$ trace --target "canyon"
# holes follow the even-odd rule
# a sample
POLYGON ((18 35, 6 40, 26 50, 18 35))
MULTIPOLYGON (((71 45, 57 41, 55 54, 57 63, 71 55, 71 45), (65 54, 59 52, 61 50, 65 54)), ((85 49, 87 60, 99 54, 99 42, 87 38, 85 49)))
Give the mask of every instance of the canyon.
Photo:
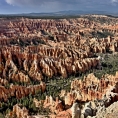
POLYGON ((117 65, 118 51, 118 26, 117 28, 118 19, 106 16, 92 15, 84 16, 79 18, 59 19, 39 19, 17 18, 0 18, 0 29, 0 113, 3 113, 3 109, 6 109, 5 112, 7 111, 7 107, 9 107, 8 112, 4 115, 8 118, 14 118, 12 117, 21 118, 35 118, 44 117, 57 118, 80 118, 103 117, 105 118, 114 116, 118 116, 117 112, 116 105, 118 101, 118 69, 117 65), (13 104, 8 103, 12 99, 13 104), (9 106, 5 107, 5 104, 9 104, 9 106), (97 77, 98 73, 102 76, 97 77), (27 103, 28 99, 31 104, 27 103), (111 114, 108 117, 108 112, 111 114), (68 79, 71 77, 73 79, 68 79), (110 61, 107 59, 110 58, 110 61))

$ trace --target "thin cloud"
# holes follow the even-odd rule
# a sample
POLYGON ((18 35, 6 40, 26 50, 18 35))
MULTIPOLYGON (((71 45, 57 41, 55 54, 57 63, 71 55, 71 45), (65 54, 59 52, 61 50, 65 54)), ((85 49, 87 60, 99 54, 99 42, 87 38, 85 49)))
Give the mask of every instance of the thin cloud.
POLYGON ((41 5, 43 2, 40 0, 6 0, 7 3, 11 5, 22 6, 36 5, 41 5))
POLYGON ((98 0, 100 1, 96 0, 5 0, 7 4, 7 5, 11 6, 15 6, 21 10, 20 8, 22 8, 22 11, 26 12, 24 11, 28 10, 26 11, 39 12, 51 12, 55 11, 72 10, 100 10, 105 11, 103 10, 107 11, 114 10, 114 11, 118 8, 116 8, 118 5, 118 0, 98 0))
POLYGON ((118 2, 118 0, 113 0, 110 2, 114 3, 118 2))
POLYGON ((51 3, 57 3, 67 5, 65 4, 69 5, 67 4, 71 5, 75 5, 83 3, 86 3, 88 1, 86 0, 5 0, 8 4, 12 5, 21 6, 39 6, 43 4, 47 4, 47 5, 51 3))

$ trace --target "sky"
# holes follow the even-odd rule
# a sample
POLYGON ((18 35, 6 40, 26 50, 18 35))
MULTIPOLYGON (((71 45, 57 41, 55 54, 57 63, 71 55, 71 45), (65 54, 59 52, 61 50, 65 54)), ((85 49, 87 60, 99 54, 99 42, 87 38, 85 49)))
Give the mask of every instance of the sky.
POLYGON ((0 14, 9 14, 26 13, 34 13, 32 12, 39 13, 45 13, 63 11, 73 10, 90 11, 106 11, 111 12, 118 13, 118 0, 0 0, 0 14))

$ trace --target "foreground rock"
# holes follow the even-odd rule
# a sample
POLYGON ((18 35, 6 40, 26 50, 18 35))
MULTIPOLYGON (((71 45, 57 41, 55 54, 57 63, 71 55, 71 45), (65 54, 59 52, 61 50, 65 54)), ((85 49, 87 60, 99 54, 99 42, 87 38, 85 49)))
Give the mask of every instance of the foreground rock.
POLYGON ((89 117, 92 118, 118 118, 118 102, 115 102, 108 107, 107 108, 103 107, 99 108, 97 112, 95 117, 89 117))

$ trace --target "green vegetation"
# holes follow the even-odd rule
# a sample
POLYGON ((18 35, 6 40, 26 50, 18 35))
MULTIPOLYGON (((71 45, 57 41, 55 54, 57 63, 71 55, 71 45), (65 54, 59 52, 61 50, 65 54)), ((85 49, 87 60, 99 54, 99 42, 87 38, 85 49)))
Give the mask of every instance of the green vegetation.
MULTIPOLYGON (((46 15, 42 14, 44 15, 31 16, 30 14, 28 15, 19 15, 15 14, 17 15, 0 15, 0 18, 12 19, 17 18, 22 18, 37 19, 61 19, 76 18, 82 18, 80 17, 84 18, 82 17, 87 18, 89 18, 87 19, 94 21, 92 20, 99 21, 102 23, 106 22, 109 20, 105 21, 107 20, 103 17, 104 18, 99 18, 98 16, 98 18, 90 16, 89 15, 93 15, 92 14, 88 14, 88 16, 87 15, 73 15, 75 14, 71 15, 54 15, 56 14, 52 15, 54 14, 50 15, 52 14, 48 15, 46 15)), ((107 14, 104 16, 108 16, 110 18, 118 18, 118 16, 108 15, 107 14)), ((101 15, 103 14, 99 14, 97 15, 101 15)))
POLYGON ((96 33, 95 31, 91 33, 93 37, 98 38, 108 38, 106 37, 111 36, 112 38, 113 34, 112 33, 105 31, 106 32, 101 32, 97 31, 96 33))
MULTIPOLYGON (((2 116, 2 118, 4 118, 7 113, 12 110, 14 105, 17 104, 19 104, 23 106, 21 107, 26 107, 29 111, 30 116, 31 115, 38 114, 38 113, 44 115, 48 115, 50 111, 47 107, 46 109, 44 108, 43 107, 41 104, 39 108, 36 108, 34 103, 33 100, 33 98, 36 96, 30 95, 29 96, 21 98, 22 99, 17 99, 13 97, 12 97, 6 102, 0 102, 0 116, 2 116)), ((41 99, 42 99, 41 95, 40 98, 41 99)))
MULTIPOLYGON (((96 17, 91 15, 87 15, 82 17, 86 18, 91 21, 97 22, 102 24, 106 23, 104 24, 109 24, 114 22, 115 23, 114 21, 117 20, 118 17, 113 16, 109 15, 102 15, 104 16, 108 16, 106 17, 96 17), (114 19, 115 18, 117 19, 114 19)), ((98 15, 100 15, 99 13, 98 15)), ((97 15, 97 14, 96 13, 96 15, 97 15)))
POLYGON ((113 55, 115 54, 102 54, 100 55, 104 58, 103 59, 101 63, 101 69, 99 70, 94 70, 95 75, 99 78, 101 78, 102 75, 109 74, 113 74, 113 76, 116 72, 117 70, 118 72, 118 54, 113 55))
POLYGON ((80 15, 62 15, 58 16, 54 15, 44 15, 40 16, 42 15, 38 16, 34 16, 28 15, 30 16, 26 15, 28 16, 22 15, 12 15, 14 16, 10 15, 0 15, 0 18, 5 18, 11 20, 9 19, 19 18, 23 18, 36 19, 58 19, 56 20, 61 19, 65 19, 76 18, 80 18, 80 15))
POLYGON ((38 37, 34 37, 36 38, 23 40, 21 39, 12 39, 10 42, 11 45, 18 45, 22 47, 25 47, 31 45, 32 42, 33 45, 37 45, 42 44, 46 45, 46 42, 38 37))

